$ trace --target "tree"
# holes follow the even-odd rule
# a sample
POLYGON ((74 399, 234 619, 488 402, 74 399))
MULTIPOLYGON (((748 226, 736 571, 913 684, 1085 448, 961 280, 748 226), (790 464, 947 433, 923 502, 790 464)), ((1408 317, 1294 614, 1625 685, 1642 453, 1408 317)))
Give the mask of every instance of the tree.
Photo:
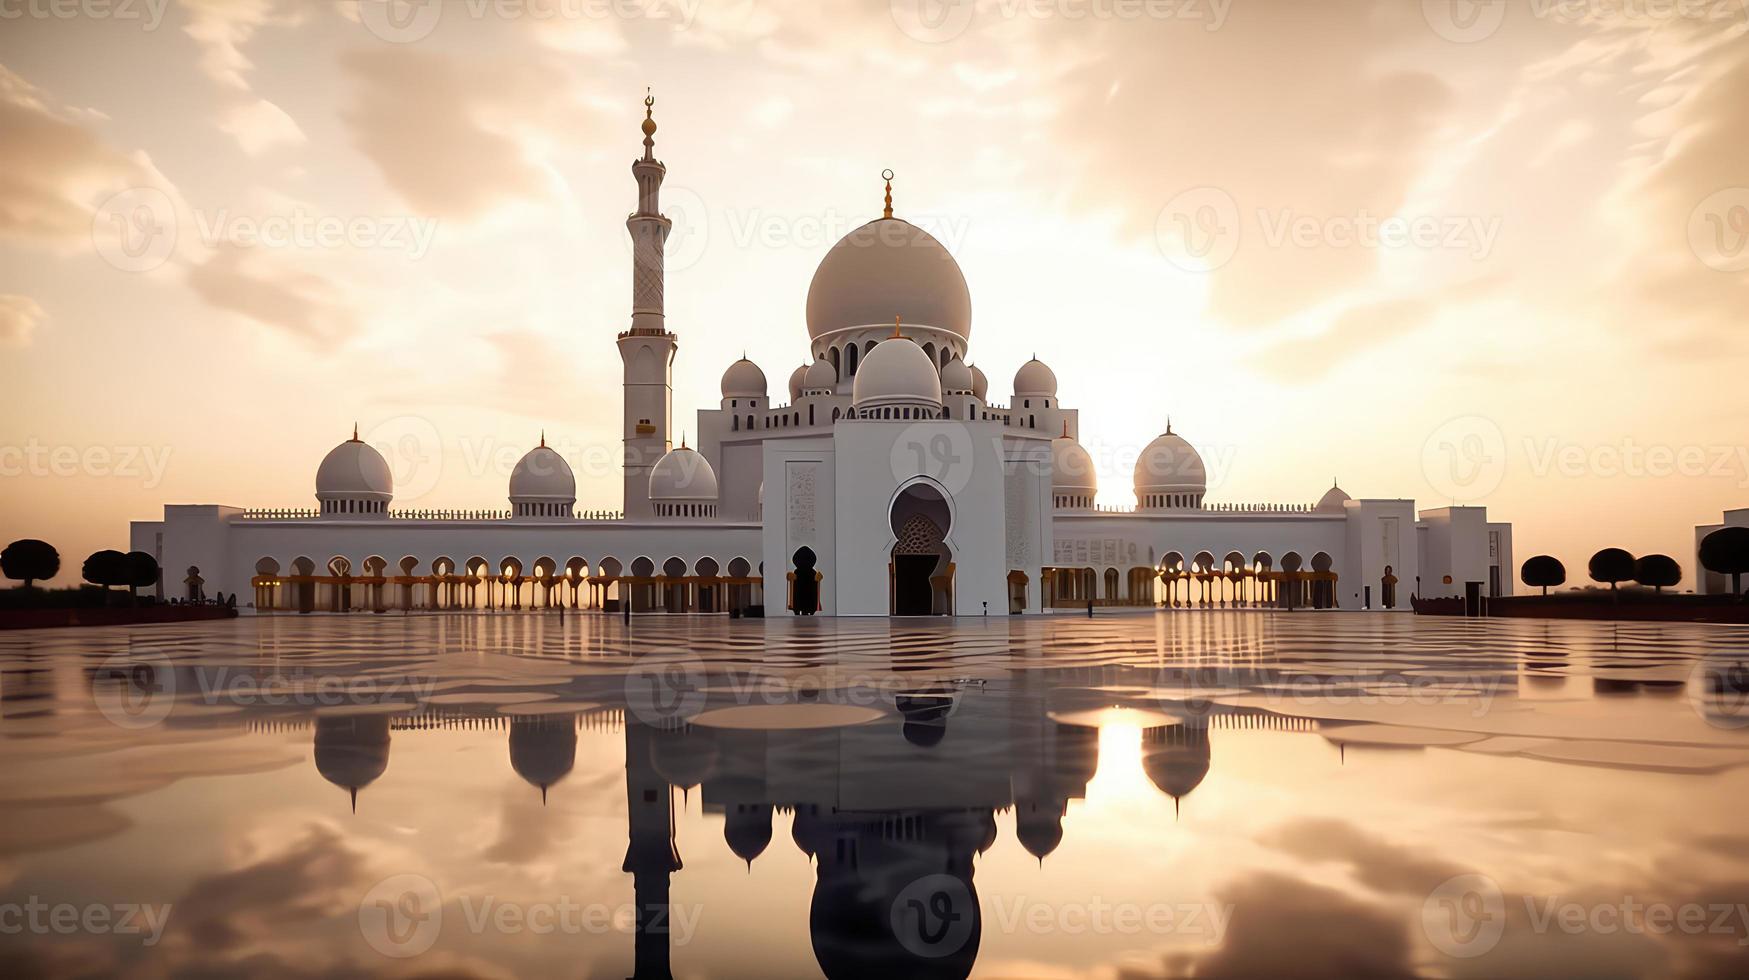
POLYGON ((52 546, 43 541, 35 539, 21 539, 11 543, 0 552, 0 569, 6 578, 23 581, 25 589, 33 587, 35 581, 53 578, 60 571, 60 556, 52 546))
POLYGON ((1673 587, 1681 583, 1682 571, 1680 564, 1668 556, 1660 554, 1642 556, 1635 564, 1634 580, 1640 584, 1653 587, 1660 595, 1663 587, 1673 587))
POLYGON ((1709 534, 1702 540, 1699 552, 1699 562, 1710 571, 1732 576, 1732 595, 1742 597, 1741 575, 1749 571, 1749 527, 1733 526, 1719 529, 1709 534))
POLYGON ((1547 596, 1549 587, 1558 587, 1566 582, 1566 574, 1564 566, 1558 559, 1548 555, 1536 555, 1525 561, 1521 568, 1521 579, 1527 586, 1542 587, 1542 595, 1547 596))
POLYGON ((154 585, 159 579, 159 567, 154 557, 146 552, 134 551, 124 555, 127 577, 126 583, 129 588, 130 600, 137 598, 137 589, 154 585))
POLYGON ((129 580, 127 557, 120 552, 106 549, 95 552, 87 558, 83 564, 81 573, 84 580, 107 590, 110 586, 126 585, 129 580))
POLYGON ((1618 582, 1633 580, 1635 571, 1635 559, 1629 552, 1616 548, 1606 548, 1593 555, 1589 562, 1588 569, 1590 577, 1593 581, 1610 584, 1612 596, 1616 593, 1618 582))

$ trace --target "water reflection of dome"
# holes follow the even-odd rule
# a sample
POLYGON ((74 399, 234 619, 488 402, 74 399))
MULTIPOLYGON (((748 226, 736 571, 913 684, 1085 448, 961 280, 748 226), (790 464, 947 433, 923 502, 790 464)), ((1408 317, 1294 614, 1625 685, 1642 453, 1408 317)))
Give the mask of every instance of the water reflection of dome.
POLYGON ((1143 731, 1143 768, 1149 779, 1163 792, 1177 800, 1187 795, 1200 785, 1210 769, 1210 748, 1207 727, 1180 724, 1148 728, 1143 731))
POLYGON ((509 739, 510 762, 514 771, 526 781, 540 789, 543 805, 546 800, 548 789, 569 774, 574 768, 577 736, 573 717, 559 716, 512 718, 509 739))
POLYGON ((690 790, 716 774, 719 753, 714 736, 710 730, 690 725, 683 725, 677 728, 656 729, 651 742, 651 761, 656 771, 673 786, 685 790, 690 790))
POLYGON ((1062 813, 1054 807, 1034 801, 1016 804, 1016 836, 1026 851, 1041 860, 1055 850, 1063 838, 1062 813))
POLYGON ((724 836, 732 852, 749 864, 766 849, 772 839, 772 807, 768 804, 735 804, 726 811, 724 836))
POLYGON ((955 699, 950 688, 901 693, 895 696, 895 705, 905 720, 902 727, 903 734, 907 741, 920 747, 929 747, 939 743, 947 732, 947 722, 953 711, 955 699))
POLYGON ((383 715, 355 715, 332 717, 317 717, 315 726, 314 755, 317 770, 325 780, 348 791, 355 812, 358 791, 373 782, 386 771, 390 741, 389 718, 383 715))

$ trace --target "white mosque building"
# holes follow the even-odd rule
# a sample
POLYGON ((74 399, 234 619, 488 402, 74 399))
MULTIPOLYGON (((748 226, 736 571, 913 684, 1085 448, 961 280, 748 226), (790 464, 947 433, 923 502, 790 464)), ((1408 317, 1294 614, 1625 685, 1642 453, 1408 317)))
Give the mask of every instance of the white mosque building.
POLYGON ((176 596, 233 593, 254 610, 318 611, 541 607, 702 613, 748 611, 859 616, 1028 613, 1100 605, 1403 609, 1411 591, 1425 597, 1511 593, 1511 528, 1475 506, 1416 510, 1408 498, 1355 499, 1333 486, 1314 504, 1243 505, 1210 500, 1202 458, 1170 425, 1142 451, 1134 469, 1134 507, 1098 507, 1093 461, 1079 443, 1079 413, 1060 402, 1055 373, 1035 357, 1017 371, 1007 403, 991 400, 987 377, 970 360, 972 298, 957 262, 938 240, 893 214, 889 172, 885 213, 843 237, 820 261, 806 299, 809 358, 773 397, 763 370, 744 358, 723 372, 719 408, 698 412, 696 447, 674 446, 671 380, 679 338, 664 317, 664 249, 671 225, 658 206, 666 168, 654 155, 653 100, 646 99, 644 154, 632 164, 639 199, 627 225, 633 241, 632 317, 616 341, 624 367, 624 513, 579 512, 570 465, 543 440, 518 463, 508 481, 508 508, 461 512, 395 509, 392 470, 378 449, 354 437, 333 449, 316 469, 314 509, 288 511, 209 505, 166 505, 162 520, 133 522, 131 546, 156 556, 176 596))

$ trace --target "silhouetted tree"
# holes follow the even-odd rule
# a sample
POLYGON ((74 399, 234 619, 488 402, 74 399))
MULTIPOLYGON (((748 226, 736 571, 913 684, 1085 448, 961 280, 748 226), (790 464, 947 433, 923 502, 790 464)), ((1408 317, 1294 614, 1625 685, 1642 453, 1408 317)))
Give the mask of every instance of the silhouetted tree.
POLYGON ((124 557, 127 574, 126 583, 129 589, 130 601, 137 598, 137 589, 154 585, 159 579, 159 565, 153 556, 144 552, 134 551, 127 553, 124 557))
POLYGON ((1702 540, 1699 552, 1700 563, 1710 571, 1731 576, 1733 595, 1740 597, 1742 593, 1740 581, 1741 575, 1749 571, 1749 527, 1733 526, 1719 529, 1709 534, 1702 540))
POLYGON ((1559 586, 1566 582, 1566 574, 1564 566, 1558 559, 1548 555, 1537 555, 1526 560, 1521 567, 1521 579, 1527 586, 1542 587, 1542 594, 1546 596, 1549 588, 1559 586))
POLYGON ((35 539, 20 539, 6 546, 0 553, 0 570, 7 578, 22 581, 25 588, 32 588, 35 581, 50 579, 59 573, 60 557, 55 548, 43 541, 35 539))
POLYGON ((1663 587, 1674 587, 1680 583, 1682 575, 1681 566, 1673 559, 1663 554, 1654 554, 1639 558, 1635 566, 1634 580, 1640 584, 1653 587, 1660 595, 1663 587))
POLYGON ((127 559, 123 553, 107 549, 95 552, 88 557, 83 564, 81 573, 84 580, 92 584, 103 587, 106 591, 112 586, 126 585, 129 579, 127 559))
POLYGON ((1616 548, 1608 548, 1599 551, 1591 557, 1588 566, 1589 576, 1593 581, 1610 584, 1613 597, 1617 590, 1617 583, 1634 579, 1635 567, 1635 559, 1629 552, 1616 548))

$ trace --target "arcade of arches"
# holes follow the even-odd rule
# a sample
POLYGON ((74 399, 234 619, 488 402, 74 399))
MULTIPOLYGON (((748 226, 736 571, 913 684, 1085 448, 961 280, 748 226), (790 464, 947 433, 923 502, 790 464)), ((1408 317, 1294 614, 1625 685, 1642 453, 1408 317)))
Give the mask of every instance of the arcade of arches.
POLYGON ((592 566, 585 558, 574 557, 562 564, 543 556, 525 568, 518 558, 504 558, 495 564, 478 555, 459 562, 444 556, 423 567, 417 558, 405 557, 392 568, 385 559, 372 556, 356 568, 348 558, 334 557, 319 569, 312 559, 300 556, 283 569, 275 558, 259 559, 252 583, 256 609, 303 612, 377 612, 423 610, 559 609, 620 611, 628 601, 633 612, 728 612, 762 604, 762 571, 738 556, 721 566, 714 557, 701 557, 690 563, 673 556, 658 568, 649 557, 637 557, 627 568, 617 558, 604 558, 592 566))
POLYGON ((1187 561, 1181 553, 1169 552, 1158 567, 1105 568, 1103 572, 1091 567, 1047 567, 1044 571, 1044 605, 1059 608, 1085 608, 1089 602, 1096 606, 1164 606, 1168 608, 1337 608, 1337 578, 1330 555, 1318 551, 1307 564, 1297 552, 1288 552, 1277 562, 1268 552, 1260 552, 1248 559, 1238 552, 1230 552, 1220 559, 1205 550, 1187 561))

